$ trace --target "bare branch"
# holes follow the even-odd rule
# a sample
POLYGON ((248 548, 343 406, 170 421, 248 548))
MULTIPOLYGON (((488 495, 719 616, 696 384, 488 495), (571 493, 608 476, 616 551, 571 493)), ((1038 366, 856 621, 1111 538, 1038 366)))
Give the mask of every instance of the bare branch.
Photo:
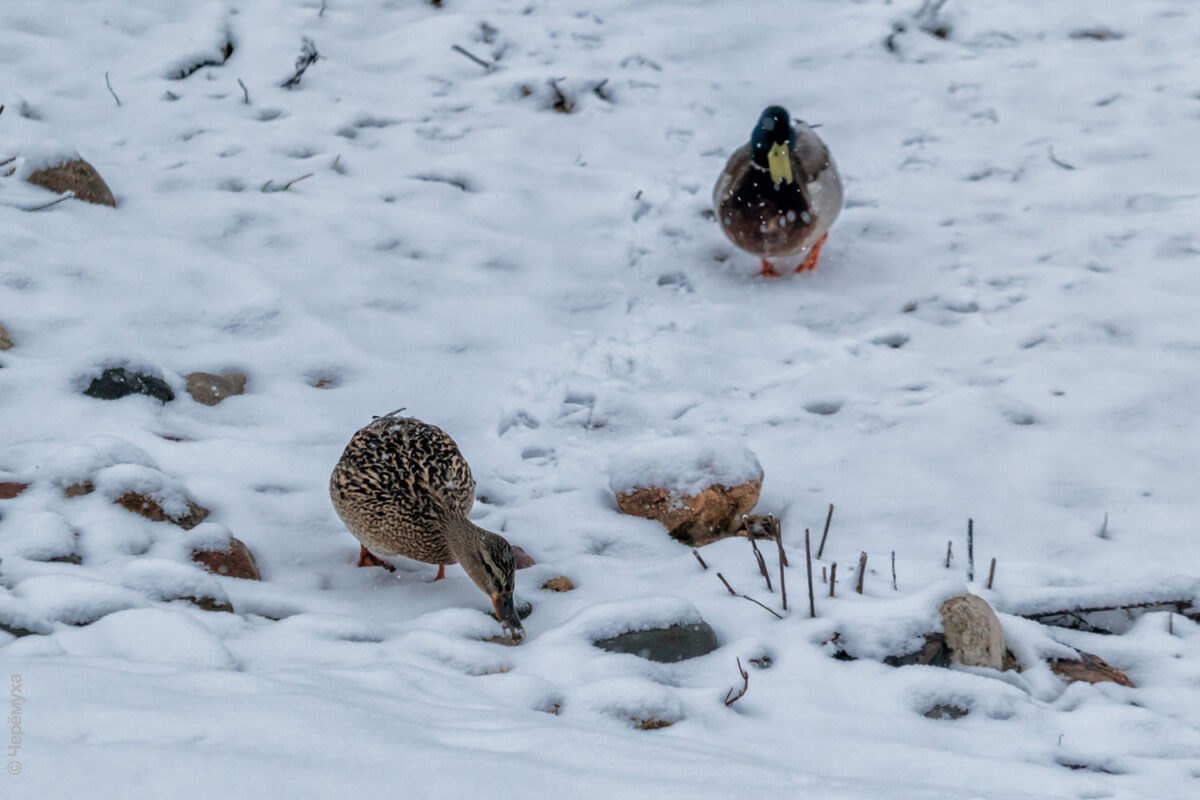
POLYGON ((702 557, 697 549, 693 548, 691 552, 703 568, 704 570, 708 570, 708 566, 702 557))
POLYGON ((277 188, 273 187, 273 179, 269 179, 261 188, 261 192, 268 193, 283 192, 288 190, 292 186, 297 183, 312 177, 314 173, 308 173, 291 180, 277 188))
POLYGON ((865 576, 868 556, 866 552, 862 551, 859 558, 856 588, 856 593, 863 594, 865 576))
POLYGON ((993 587, 997 560, 993 557, 990 563, 989 573, 986 588, 990 591, 993 587))
POLYGON ((722 582, 730 594, 747 600, 759 606, 779 619, 784 619, 780 614, 757 600, 747 595, 737 593, 725 578, 718 571, 717 576, 722 582))
POLYGON ((973 582, 975 574, 974 563, 974 542, 973 519, 968 519, 967 543, 968 551, 968 559, 967 578, 968 582, 973 582))
POLYGON ((774 537, 777 545, 779 560, 779 568, 780 572, 779 579, 781 587, 782 605, 784 611, 788 610, 786 587, 785 569, 787 565, 787 559, 782 542, 781 530, 776 524, 774 532, 774 537))
MULTIPOLYGON (((896 563, 895 558, 896 554, 893 549, 891 552, 891 562, 892 584, 894 591, 898 591, 896 568, 896 563)), ((994 559, 993 561, 993 567, 994 565, 994 559)))
POLYGON ((66 191, 57 199, 41 205, 30 207, 22 207, 21 210, 28 212, 36 212, 50 208, 68 200, 75 198, 76 194, 72 191, 66 191))
POLYGON ((829 593, 829 597, 831 598, 835 597, 837 574, 837 562, 833 562, 830 568, 829 593))
POLYGON ((244 99, 244 104, 249 105, 250 101, 248 90, 244 82, 240 78, 236 78, 237 82, 243 91, 244 99))

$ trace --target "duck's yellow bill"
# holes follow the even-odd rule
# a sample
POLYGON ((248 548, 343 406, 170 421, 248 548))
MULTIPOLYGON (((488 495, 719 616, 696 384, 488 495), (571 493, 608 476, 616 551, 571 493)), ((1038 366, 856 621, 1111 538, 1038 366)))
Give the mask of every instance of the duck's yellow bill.
POLYGON ((773 145, 768 153, 768 165, 772 181, 776 184, 794 182, 791 163, 791 157, 788 146, 782 142, 773 145))

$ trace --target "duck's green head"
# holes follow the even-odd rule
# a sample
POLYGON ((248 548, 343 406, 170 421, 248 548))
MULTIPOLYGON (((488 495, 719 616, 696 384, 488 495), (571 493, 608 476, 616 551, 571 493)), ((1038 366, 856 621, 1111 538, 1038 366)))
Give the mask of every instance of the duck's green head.
POLYGON ((791 164, 791 151, 795 144, 796 134, 787 111, 782 106, 769 106, 762 113, 751 137, 752 158, 755 164, 769 171, 774 184, 793 183, 794 179, 791 164))

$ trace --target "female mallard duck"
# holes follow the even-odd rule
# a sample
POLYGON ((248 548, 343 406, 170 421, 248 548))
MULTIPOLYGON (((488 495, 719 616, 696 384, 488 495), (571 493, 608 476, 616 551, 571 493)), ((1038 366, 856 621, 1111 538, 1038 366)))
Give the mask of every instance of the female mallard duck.
POLYGON ((331 475, 330 492, 336 513, 361 544, 359 566, 389 566, 378 555, 398 555, 440 566, 436 580, 444 577, 446 564, 460 563, 473 582, 491 598, 498 619, 517 641, 525 634, 513 600, 515 563, 513 549, 503 537, 474 525, 467 519, 474 500, 475 483, 469 467, 452 438, 441 429, 412 418, 394 416, 394 412, 363 427, 351 439, 331 475))
POLYGON ((796 271, 807 271, 815 268, 828 231, 842 208, 843 188, 836 166, 825 144, 807 124, 798 121, 793 128, 787 111, 779 106, 770 106, 763 111, 749 142, 733 153, 715 185, 713 199, 716 217, 724 233, 737 246, 762 258, 762 276, 779 276, 768 259, 807 254, 796 271))

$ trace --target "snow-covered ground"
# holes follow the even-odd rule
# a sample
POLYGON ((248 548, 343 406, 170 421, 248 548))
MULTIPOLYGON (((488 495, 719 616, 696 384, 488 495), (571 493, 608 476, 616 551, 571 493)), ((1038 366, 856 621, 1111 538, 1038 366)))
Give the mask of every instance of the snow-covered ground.
POLYGON ((1199 567, 1200 381, 1200 7, 1189 0, 1126 3, 953 0, 917 19, 920 1, 446 0, 260 0, 256 2, 9 0, 0 9, 0 156, 20 169, 0 182, 0 319, 16 346, 0 355, 0 479, 32 485, 0 506, 0 612, 38 635, 0 635, 0 695, 16 675, 23 693, 18 775, 0 774, 4 798, 452 796, 942 798, 1194 798, 1200 796, 1200 626, 1153 612, 1118 637, 1045 629, 1004 614, 1009 636, 1043 657, 1066 645, 1099 653, 1139 686, 1062 684, 1042 666, 1018 675, 837 661, 825 641, 837 630, 869 657, 917 640, 942 599, 965 589, 965 521, 975 518, 977 564, 998 560, 994 602, 1001 611, 1049 595, 1194 586, 1199 567), (539 564, 518 574, 518 594, 536 606, 521 647, 493 645, 485 599, 456 566, 437 584, 428 565, 356 570, 357 545, 332 512, 325 483, 342 447, 359 425, 401 406, 455 436, 480 483, 474 519, 526 548, 539 564), (800 569, 789 570, 792 609, 782 621, 726 592, 712 572, 773 607, 744 539, 706 546, 708 571, 654 523, 617 514, 608 469, 629 449, 667 438, 748 445, 766 472, 760 509, 781 515, 793 566, 831 501, 838 505, 823 564, 839 561, 846 589, 807 618, 800 569), (766 282, 705 215, 717 172, 771 102, 820 127, 846 179, 848 202, 815 273, 766 282), (701 614, 723 645, 705 657, 666 666, 594 649, 588 640, 626 622, 701 614), (54 196, 19 181, 39 158, 75 149, 97 167, 118 197, 117 210, 72 201, 29 212, 54 196), (150 486, 179 501, 190 496, 214 513, 192 532, 137 517, 110 502, 123 485, 150 486), (187 543, 232 532, 251 548, 263 582, 213 577, 190 566, 187 543), (178 399, 92 400, 79 389, 111 363, 162 373, 178 399), (210 408, 186 396, 183 374, 232 369, 248 374, 247 392, 210 408), (721 701, 741 681, 734 658, 772 657, 732 709, 721 701), (281 89, 307 36, 321 54, 294 89, 281 89), (238 613, 209 613, 168 596, 225 595, 238 613), (920 712, 936 701, 970 706, 963 720, 928 720, 920 712), (871 557, 864 598, 847 591, 860 550, 871 557), (185 65, 220 57, 224 41, 235 45, 228 62, 172 80, 185 65), (94 494, 64 499, 62 485, 92 477, 94 494), (538 588, 561 573, 579 587, 560 596, 538 588), (653 732, 633 729, 634 715, 676 722, 653 732), (551 78, 575 106, 559 114, 551 78), (82 564, 46 561, 73 548, 82 564))

